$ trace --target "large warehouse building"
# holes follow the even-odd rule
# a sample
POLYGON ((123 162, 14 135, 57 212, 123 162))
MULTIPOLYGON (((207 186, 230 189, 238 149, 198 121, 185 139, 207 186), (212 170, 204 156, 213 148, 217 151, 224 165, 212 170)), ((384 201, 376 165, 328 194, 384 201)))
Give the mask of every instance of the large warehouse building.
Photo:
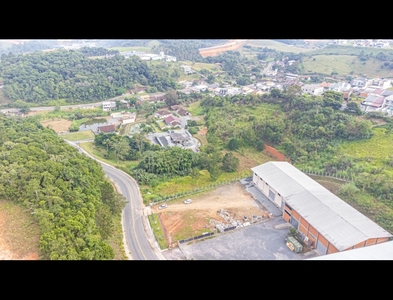
POLYGON ((253 183, 260 191, 281 209, 283 218, 290 223, 305 236, 306 240, 314 246, 320 254, 329 254, 386 242, 393 236, 388 232, 305 174, 287 162, 269 162, 253 168, 253 183))

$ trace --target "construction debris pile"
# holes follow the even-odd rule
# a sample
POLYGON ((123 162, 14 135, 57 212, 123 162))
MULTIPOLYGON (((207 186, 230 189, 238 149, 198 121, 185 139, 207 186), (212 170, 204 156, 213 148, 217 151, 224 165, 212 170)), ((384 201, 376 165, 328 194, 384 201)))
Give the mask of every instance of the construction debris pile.
POLYGON ((233 229, 241 227, 243 227, 251 225, 251 223, 255 223, 260 221, 264 218, 261 216, 252 215, 252 219, 250 224, 250 222, 246 216, 244 216, 243 220, 236 220, 232 218, 228 212, 223 209, 219 209, 221 210, 217 211, 218 216, 219 216, 225 220, 225 223, 212 219, 210 221, 210 225, 211 225, 215 226, 220 233, 233 229))

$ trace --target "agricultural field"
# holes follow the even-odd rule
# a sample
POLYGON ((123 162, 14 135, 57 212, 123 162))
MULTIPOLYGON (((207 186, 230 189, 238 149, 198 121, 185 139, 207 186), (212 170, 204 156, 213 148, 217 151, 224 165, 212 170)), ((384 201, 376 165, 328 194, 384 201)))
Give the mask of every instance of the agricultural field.
POLYGON ((253 47, 260 47, 264 48, 264 47, 284 52, 290 52, 297 53, 308 52, 312 50, 313 49, 309 49, 303 48, 287 45, 283 43, 271 40, 262 40, 257 39, 259 40, 248 40, 246 44, 247 45, 249 45, 253 47))
POLYGON ((329 75, 334 71, 341 75, 350 75, 352 71, 354 75, 362 76, 365 74, 369 77, 389 77, 393 76, 393 69, 389 69, 388 67, 380 68, 383 63, 381 60, 375 58, 371 58, 364 62, 360 61, 358 57, 349 55, 317 55, 310 57, 305 57, 303 60, 303 64, 305 72, 309 73, 313 72, 318 73, 329 75))

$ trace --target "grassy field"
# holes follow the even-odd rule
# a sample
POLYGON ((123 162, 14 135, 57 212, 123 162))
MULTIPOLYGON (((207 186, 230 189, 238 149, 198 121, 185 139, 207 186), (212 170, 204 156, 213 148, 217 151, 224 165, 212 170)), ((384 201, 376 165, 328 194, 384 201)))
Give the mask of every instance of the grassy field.
POLYGON ((371 58, 364 62, 360 61, 357 56, 345 55, 318 55, 311 57, 307 57, 303 59, 303 64, 305 72, 313 72, 330 75, 332 71, 336 71, 340 75, 348 75, 352 72, 357 75, 362 75, 367 74, 367 77, 386 77, 393 76, 393 70, 389 69, 385 67, 381 69, 383 62, 375 58, 371 58))
POLYGON ((393 54, 393 49, 389 48, 385 49, 381 48, 376 48, 358 47, 354 47, 350 45, 329 45, 326 47, 308 52, 307 55, 355 55, 359 55, 362 51, 365 55, 370 54, 371 54, 375 57, 377 54, 381 52, 386 54, 387 55, 393 54))
POLYGON ((114 226, 115 227, 114 232, 111 237, 107 240, 108 244, 113 248, 115 256, 114 255, 114 260, 128 260, 128 259, 125 253, 123 241, 123 236, 121 220, 121 216, 120 215, 116 217, 115 217, 113 222, 114 226))
POLYGON ((193 117, 194 116, 203 116, 204 114, 203 108, 200 105, 200 101, 197 101, 192 103, 187 106, 187 111, 191 113, 193 117))
POLYGON ((160 222, 158 218, 158 215, 152 214, 150 215, 148 215, 149 222, 152 229, 153 229, 153 233, 159 245, 160 249, 164 249, 168 248, 167 242, 164 235, 160 222))
POLYGON ((199 71, 203 69, 205 69, 213 71, 220 71, 221 69, 221 67, 219 65, 206 63, 194 63, 190 61, 182 61, 182 64, 190 66, 197 71, 199 71))
POLYGON ((283 43, 271 40, 255 39, 257 40, 251 40, 247 41, 246 45, 249 45, 255 47, 264 47, 273 49, 278 51, 287 52, 299 53, 312 51, 312 49, 301 48, 287 45, 283 43))
POLYGON ((373 128, 374 135, 371 139, 367 140, 353 141, 349 142, 344 142, 341 146, 340 153, 347 154, 356 158, 364 158, 371 157, 374 165, 380 167, 384 164, 384 160, 388 159, 389 155, 393 155, 393 135, 388 135, 385 128, 373 128))
POLYGON ((61 136, 70 141, 76 141, 80 140, 91 139, 95 137, 94 133, 90 130, 88 130, 79 132, 68 133, 61 136))

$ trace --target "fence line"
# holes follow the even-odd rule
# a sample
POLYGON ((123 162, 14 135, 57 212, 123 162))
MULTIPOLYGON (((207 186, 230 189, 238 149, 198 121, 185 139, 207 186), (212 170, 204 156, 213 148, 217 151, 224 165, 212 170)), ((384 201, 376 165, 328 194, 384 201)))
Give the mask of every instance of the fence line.
POLYGON ((225 185, 231 183, 238 181, 246 177, 242 176, 234 179, 222 181, 208 185, 203 187, 199 187, 191 191, 186 192, 182 192, 171 195, 165 196, 166 197, 159 199, 161 200, 152 200, 150 201, 151 205, 155 205, 164 202, 195 194, 203 192, 208 191, 219 186, 225 185))
POLYGON ((316 172, 311 170, 299 170, 306 174, 311 175, 326 177, 332 178, 338 180, 346 182, 349 182, 353 180, 354 179, 348 176, 341 176, 336 174, 338 173, 336 173, 316 172))

